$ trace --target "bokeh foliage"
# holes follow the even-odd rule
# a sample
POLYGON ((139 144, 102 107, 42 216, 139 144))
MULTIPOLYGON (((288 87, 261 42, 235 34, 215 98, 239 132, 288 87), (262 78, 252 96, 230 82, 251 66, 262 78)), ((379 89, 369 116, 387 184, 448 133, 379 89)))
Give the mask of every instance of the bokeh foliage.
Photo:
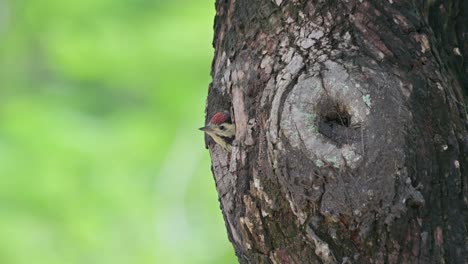
POLYGON ((203 125, 205 101, 213 52, 211 48, 214 0, 131 0, 90 0, 74 1, 52 0, 0 0, 0 264, 121 263, 235 263, 232 247, 228 242, 209 166, 208 152, 204 149, 203 134, 196 129, 203 125))

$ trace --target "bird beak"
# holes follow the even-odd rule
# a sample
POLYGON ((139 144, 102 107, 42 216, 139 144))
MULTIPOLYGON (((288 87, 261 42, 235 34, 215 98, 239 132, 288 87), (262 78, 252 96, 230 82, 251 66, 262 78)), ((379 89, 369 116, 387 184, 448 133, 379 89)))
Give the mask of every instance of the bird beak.
POLYGON ((199 130, 204 131, 206 131, 210 129, 209 126, 207 126, 199 128, 199 130))
POLYGON ((209 132, 213 131, 213 125, 209 124, 204 127, 199 128, 199 130, 203 131, 208 133, 209 132))

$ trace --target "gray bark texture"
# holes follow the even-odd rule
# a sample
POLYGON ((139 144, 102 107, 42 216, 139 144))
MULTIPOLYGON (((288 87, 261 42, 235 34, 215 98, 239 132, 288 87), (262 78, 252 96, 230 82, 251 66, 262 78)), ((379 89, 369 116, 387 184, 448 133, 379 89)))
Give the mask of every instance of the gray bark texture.
POLYGON ((229 238, 241 263, 468 263, 468 173, 467 64, 468 60, 467 27, 467 0, 320 0, 217 0, 214 39, 215 55, 212 67, 212 78, 207 101, 207 119, 217 111, 230 110, 236 123, 236 137, 232 154, 208 141, 212 162, 212 169, 229 238))

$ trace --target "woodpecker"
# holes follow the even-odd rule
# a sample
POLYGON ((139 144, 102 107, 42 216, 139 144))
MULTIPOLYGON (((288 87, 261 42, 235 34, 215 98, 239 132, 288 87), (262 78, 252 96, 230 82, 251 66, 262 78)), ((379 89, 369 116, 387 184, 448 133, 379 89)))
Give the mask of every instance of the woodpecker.
POLYGON ((231 153, 232 147, 232 143, 234 139, 235 135, 235 124, 233 124, 229 112, 225 111, 223 112, 218 112, 212 116, 209 122, 205 127, 199 128, 199 130, 203 131, 207 134, 218 144, 231 153))

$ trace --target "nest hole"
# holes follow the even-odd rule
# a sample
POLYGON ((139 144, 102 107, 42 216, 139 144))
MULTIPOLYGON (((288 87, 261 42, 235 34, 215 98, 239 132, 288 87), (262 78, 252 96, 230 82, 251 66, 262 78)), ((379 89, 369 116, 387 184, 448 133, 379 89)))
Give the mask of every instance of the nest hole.
POLYGON ((323 118, 324 123, 331 125, 337 125, 345 127, 350 127, 351 122, 351 118, 350 114, 345 111, 330 111, 325 114, 323 118))
POLYGON ((346 105, 340 102, 331 99, 327 99, 322 101, 319 105, 320 121, 331 126, 351 127, 351 116, 348 111, 346 105))
POLYGON ((346 105, 341 102, 327 98, 318 103, 318 112, 319 116, 318 123, 318 132, 337 144, 339 146, 352 142, 355 137, 355 133, 354 129, 351 129, 352 117, 346 105))

